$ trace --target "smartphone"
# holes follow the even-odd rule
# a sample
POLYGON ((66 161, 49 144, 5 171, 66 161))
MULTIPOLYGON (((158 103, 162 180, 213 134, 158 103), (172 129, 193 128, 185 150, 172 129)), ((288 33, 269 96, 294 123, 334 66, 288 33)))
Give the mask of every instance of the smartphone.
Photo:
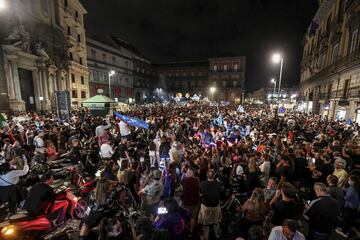
POLYGON ((306 201, 308 205, 309 205, 311 201, 309 200, 307 201, 306 201))
POLYGON ((157 211, 157 213, 158 215, 167 214, 168 212, 166 207, 159 207, 157 211))
POLYGON ((25 155, 22 155, 21 158, 23 161, 26 161, 27 159, 25 155))
POLYGON ((315 163, 315 158, 312 158, 312 163, 315 163))

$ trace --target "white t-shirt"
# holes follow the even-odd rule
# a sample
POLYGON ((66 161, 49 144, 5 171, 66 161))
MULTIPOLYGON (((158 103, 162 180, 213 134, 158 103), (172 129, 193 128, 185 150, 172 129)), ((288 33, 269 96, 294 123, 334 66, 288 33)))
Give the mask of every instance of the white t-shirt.
MULTIPOLYGON (((282 228, 284 227, 280 226, 277 226, 273 228, 269 237, 268 240, 287 240, 286 236, 283 233, 282 228)), ((292 239, 295 240, 305 240, 305 238, 303 234, 298 231, 296 231, 292 239)))
POLYGON ((126 123, 122 121, 120 121, 119 126, 121 136, 127 136, 131 134, 131 130, 130 129, 126 123))
POLYGON ((108 158, 112 157, 113 153, 114 155, 114 151, 112 147, 112 146, 106 143, 105 143, 101 145, 100 150, 100 151, 102 158, 108 158))
POLYGON ((267 185, 268 179, 269 179, 270 171, 271 164, 270 161, 264 161, 259 167, 260 170, 263 175, 264 173, 264 177, 262 177, 261 182, 262 180, 263 184, 267 185))

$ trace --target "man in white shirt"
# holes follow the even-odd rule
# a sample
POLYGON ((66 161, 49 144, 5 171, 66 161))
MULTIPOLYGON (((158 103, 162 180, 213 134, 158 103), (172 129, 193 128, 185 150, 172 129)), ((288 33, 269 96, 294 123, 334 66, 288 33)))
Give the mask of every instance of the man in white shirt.
POLYGON ((261 158, 263 162, 260 164, 259 168, 261 172, 262 176, 261 177, 261 182, 262 186, 266 186, 268 182, 270 174, 271 163, 270 163, 269 159, 269 155, 267 154, 262 154, 261 158))
POLYGON ((119 122, 119 126, 121 137, 126 137, 130 135, 131 134, 131 130, 127 124, 123 121, 122 120, 119 122))
POLYGON ((102 121, 104 122, 100 125, 96 127, 95 131, 95 135, 99 137, 99 136, 103 135, 103 131, 106 129, 110 128, 111 126, 111 124, 106 122, 107 121, 102 121))
POLYGON ((100 154, 103 159, 107 159, 111 158, 114 153, 113 146, 112 148, 111 143, 112 142, 108 141, 107 142, 101 145, 100 150, 100 154))
POLYGON ((286 219, 283 224, 283 226, 277 226, 273 228, 268 239, 269 240, 305 240, 305 238, 303 234, 298 231, 297 232, 298 226, 298 224, 296 220, 288 219, 286 219))

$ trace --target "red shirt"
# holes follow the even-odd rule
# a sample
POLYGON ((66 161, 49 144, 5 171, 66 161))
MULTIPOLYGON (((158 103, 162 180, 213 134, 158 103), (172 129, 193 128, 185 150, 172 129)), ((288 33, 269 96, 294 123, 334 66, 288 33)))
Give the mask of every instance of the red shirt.
POLYGON ((199 204, 200 198, 200 182, 198 178, 194 177, 187 177, 183 178, 181 183, 183 187, 183 202, 185 206, 195 206, 199 204))

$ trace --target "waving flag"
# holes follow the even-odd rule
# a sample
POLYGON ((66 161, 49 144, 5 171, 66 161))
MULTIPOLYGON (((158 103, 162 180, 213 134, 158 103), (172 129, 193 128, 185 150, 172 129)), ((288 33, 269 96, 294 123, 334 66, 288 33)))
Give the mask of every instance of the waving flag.
POLYGON ((148 125, 146 122, 137 118, 123 115, 116 112, 113 112, 116 118, 120 118, 122 120, 127 124, 134 127, 148 129, 149 126, 148 125))
POLYGON ((216 118, 216 122, 220 127, 223 123, 223 121, 221 113, 219 113, 217 120, 216 118))

